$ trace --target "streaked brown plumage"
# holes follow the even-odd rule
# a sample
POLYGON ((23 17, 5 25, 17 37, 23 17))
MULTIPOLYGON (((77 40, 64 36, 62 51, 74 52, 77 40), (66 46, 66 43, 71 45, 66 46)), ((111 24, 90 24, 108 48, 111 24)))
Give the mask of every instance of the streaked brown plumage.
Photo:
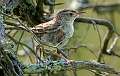
POLYGON ((71 38, 74 32, 74 30, 73 23, 76 18, 77 17, 81 14, 76 11, 72 10, 63 10, 59 12, 58 12, 54 18, 50 21, 45 23, 40 24, 36 26, 31 29, 41 41, 42 42, 49 45, 53 45, 52 46, 60 48, 60 49, 66 45, 69 39, 70 38, 71 38))

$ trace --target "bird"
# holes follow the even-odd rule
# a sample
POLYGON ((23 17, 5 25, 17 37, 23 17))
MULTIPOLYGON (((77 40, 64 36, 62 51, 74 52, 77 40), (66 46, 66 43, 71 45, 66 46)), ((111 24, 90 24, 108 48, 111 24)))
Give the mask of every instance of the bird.
POLYGON ((73 35, 74 31, 74 27, 73 24, 75 19, 80 16, 81 13, 83 13, 83 12, 79 12, 74 10, 68 9, 64 9, 60 11, 49 21, 44 23, 42 23, 37 25, 31 28, 31 29, 33 32, 39 39, 42 43, 55 47, 59 48, 57 49, 62 49, 66 44, 67 46, 67 44, 69 40, 73 35))

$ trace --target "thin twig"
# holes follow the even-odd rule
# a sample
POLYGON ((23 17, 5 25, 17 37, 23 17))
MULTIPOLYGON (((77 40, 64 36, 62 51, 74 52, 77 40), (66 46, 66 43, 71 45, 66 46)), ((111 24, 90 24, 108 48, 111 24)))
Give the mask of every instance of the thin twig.
POLYGON ((17 47, 16 50, 16 54, 17 54, 19 47, 19 43, 20 43, 22 38, 24 34, 24 32, 23 30, 18 41, 17 47))

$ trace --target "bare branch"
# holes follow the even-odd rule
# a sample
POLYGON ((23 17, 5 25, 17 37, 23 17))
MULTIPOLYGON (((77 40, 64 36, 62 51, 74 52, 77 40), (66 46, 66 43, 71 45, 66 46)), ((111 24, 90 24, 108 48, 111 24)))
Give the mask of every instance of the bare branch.
POLYGON ((116 32, 114 25, 109 21, 104 19, 99 19, 86 17, 79 17, 81 18, 77 18, 75 21, 75 22, 79 22, 93 24, 93 23, 98 24, 104 26, 105 26, 110 30, 116 32))
POLYGON ((90 4, 85 4, 75 8, 75 9, 80 10, 88 9, 92 9, 98 13, 107 13, 105 12, 109 13, 114 11, 118 11, 119 13, 120 9, 119 10, 120 6, 120 3, 113 3, 105 4, 107 3, 99 4, 94 4, 88 3, 90 4))
POLYGON ((31 74, 39 73, 44 71, 48 71, 52 72, 56 71, 54 72, 65 70, 72 70, 73 68, 80 69, 92 70, 97 71, 104 72, 102 73, 116 74, 118 75, 120 73, 117 72, 112 68, 107 65, 98 63, 97 62, 87 61, 72 61, 68 62, 64 61, 45 61, 47 62, 37 64, 23 65, 25 66, 24 69, 24 73, 31 74))

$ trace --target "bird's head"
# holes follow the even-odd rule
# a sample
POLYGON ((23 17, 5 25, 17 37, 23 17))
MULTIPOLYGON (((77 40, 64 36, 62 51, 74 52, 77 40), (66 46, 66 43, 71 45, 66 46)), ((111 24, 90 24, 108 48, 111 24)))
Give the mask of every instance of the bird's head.
POLYGON ((58 19, 65 21, 73 21, 78 17, 79 17, 81 13, 74 10, 71 10, 65 9, 63 10, 58 12, 56 16, 58 19))

